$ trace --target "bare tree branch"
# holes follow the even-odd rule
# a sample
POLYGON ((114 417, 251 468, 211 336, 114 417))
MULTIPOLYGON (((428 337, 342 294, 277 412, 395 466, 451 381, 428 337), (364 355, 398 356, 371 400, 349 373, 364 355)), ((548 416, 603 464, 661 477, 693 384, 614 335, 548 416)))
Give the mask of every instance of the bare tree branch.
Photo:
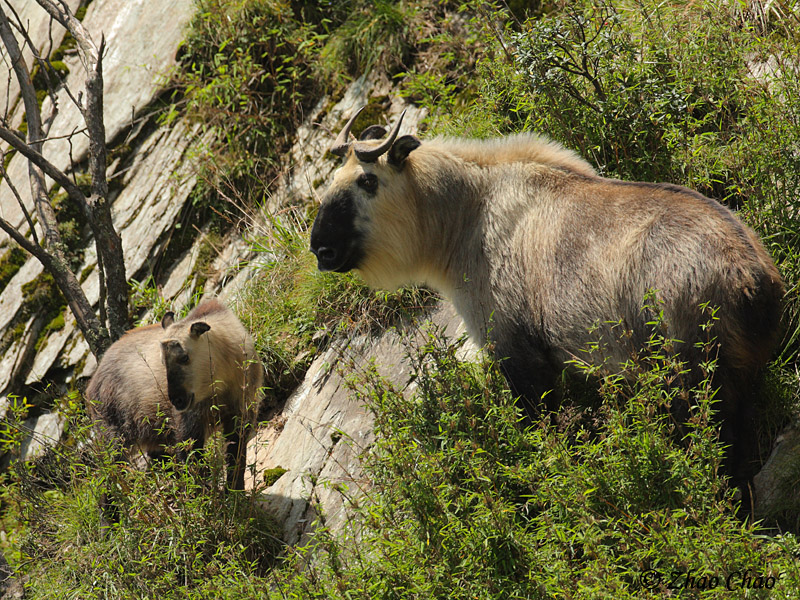
MULTIPOLYGON (((46 173, 59 183, 90 218, 99 253, 104 245, 115 245, 98 238, 98 229, 92 218, 96 211, 90 209, 86 198, 68 177, 46 160, 42 154, 44 136, 40 110, 30 75, 6 14, 0 6, 0 39, 8 52, 13 70, 20 87, 20 94, 23 101, 28 129, 28 140, 27 145, 6 127, 0 127, 0 137, 28 159, 30 185, 40 224, 44 232, 44 246, 29 241, 4 220, 0 220, 0 227, 41 262, 61 290, 92 352, 100 358, 111 341, 105 327, 96 316, 74 273, 69 269, 69 263, 59 231, 55 212, 48 196, 44 177, 46 173)), ((99 114, 91 114, 102 120, 102 95, 101 91, 99 114)), ((41 4, 50 4, 45 0, 37 0, 41 4)), ((104 140, 102 138, 103 157, 105 153, 104 140)), ((104 169, 100 176, 105 183, 104 169)), ((111 227, 114 237, 120 240, 111 227)), ((52 16, 61 23, 58 16, 52 16)), ((124 265, 121 269, 124 275, 124 265)))
MULTIPOLYGON (((5 124, 6 118, 9 114, 10 106, 10 91, 12 78, 11 74, 12 70, 9 64, 6 80, 6 89, 7 91, 5 101, 5 106, 3 114, 2 120, 5 124)), ((0 55, 4 63, 8 64, 5 55, 0 55)))
POLYGON ((0 125, 0 139, 5 141, 26 158, 42 170, 46 175, 50 177, 64 189, 74 201, 77 201, 82 210, 88 218, 91 214, 88 205, 88 201, 82 191, 73 182, 69 177, 51 163, 43 156, 22 140, 11 130, 0 125))
POLYGON ((92 183, 91 193, 88 202, 92 215, 90 220, 98 251, 98 268, 102 265, 107 291, 108 324, 112 339, 116 339, 124 333, 128 323, 128 288, 125 273, 121 240, 114 227, 108 195, 106 168, 107 161, 103 112, 103 86, 102 63, 105 41, 103 37, 98 48, 79 20, 72 15, 63 1, 58 7, 52 0, 36 0, 38 4, 67 29, 78 43, 81 59, 87 74, 85 105, 77 103, 83 115, 89 135, 89 171, 92 183))
MULTIPOLYGON (((38 237, 30 214, 13 182, 4 167, 0 166, 0 178, 2 178, 2 182, 6 183, 14 195, 27 222, 34 242, 38 245, 39 243, 38 237)), ((0 160, 5 159, 5 154, 0 152, 0 160)))
POLYGON ((30 240, 20 233, 16 228, 3 218, 0 218, 0 228, 5 232, 21 247, 40 261, 46 269, 52 260, 52 256, 40 245, 30 240))
MULTIPOLYGON (((41 154, 42 144, 42 130, 41 117, 35 90, 31 81, 31 77, 10 24, 4 11, 0 7, 0 37, 9 54, 14 72, 20 87, 20 92, 25 108, 28 133, 28 141, 31 151, 41 154)), ((57 221, 48 197, 42 168, 33 161, 29 161, 29 173, 32 195, 43 231, 47 246, 59 253, 62 244, 60 235, 57 228, 57 221)))
POLYGON ((60 2, 60 7, 55 5, 54 3, 49 0, 36 0, 39 5, 54 19, 60 23, 65 29, 69 30, 68 23, 69 19, 72 15, 68 7, 64 2, 60 2))
MULTIPOLYGON (((52 65, 47 57, 50 51, 46 52, 44 57, 40 56, 32 41, 31 42, 23 26, 20 22, 19 27, 28 44, 31 48, 35 58, 40 64, 43 69, 47 68, 52 69, 52 65)), ((52 100, 54 114, 49 118, 52 119, 58 111, 57 106, 57 97, 50 78, 50 71, 47 69, 45 78, 48 88, 48 95, 52 100)), ((63 90, 77 107, 82 110, 80 99, 75 97, 68 86, 63 86, 63 90)), ((55 19, 52 13, 50 15, 51 27, 48 28, 49 45, 52 50, 54 44, 52 38, 52 22, 56 21, 63 26, 63 21, 55 19)), ((68 6, 62 1, 63 10, 68 11, 68 6)))
POLYGON ((53 254, 41 246, 29 240, 4 219, 0 218, 0 228, 4 231, 21 247, 35 257, 52 276, 67 300, 68 306, 75 317, 93 354, 101 356, 110 343, 105 329, 97 318, 88 302, 82 303, 80 299, 85 297, 78 281, 65 265, 59 262, 53 254))

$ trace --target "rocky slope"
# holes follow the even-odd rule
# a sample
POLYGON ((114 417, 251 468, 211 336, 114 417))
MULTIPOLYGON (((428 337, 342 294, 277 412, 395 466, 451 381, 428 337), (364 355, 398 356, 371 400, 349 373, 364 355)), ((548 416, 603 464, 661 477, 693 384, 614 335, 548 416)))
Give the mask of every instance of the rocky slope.
MULTIPOLYGON (((116 145, 123 139, 130 152, 110 164, 108 173, 112 188, 115 225, 122 237, 127 273, 132 278, 157 254, 194 185, 190 163, 184 160, 194 144, 201 143, 192 127, 181 121, 168 128, 156 127, 150 106, 161 89, 167 70, 173 66, 184 26, 191 14, 191 0, 152 2, 120 0, 90 4, 83 25, 97 37, 105 36, 107 51, 105 62, 105 121, 108 143, 116 145), (161 31, 163 22, 175 24, 167 31, 161 31)), ((4 358, 0 370, 0 389, 6 394, 37 383, 62 383, 91 371, 88 348, 76 329, 74 319, 65 312, 63 325, 52 335, 40 337, 41 327, 34 328, 35 316, 20 328, 20 320, 31 313, 25 293, 42 274, 42 266, 31 257, 0 292, 0 333, 4 358)), ((58 113, 45 146, 45 155, 59 168, 67 170, 71 160, 79 165, 87 154, 87 137, 79 135, 66 138, 82 125, 79 111, 62 90, 58 97, 58 113)), ((97 302, 99 292, 94 249, 89 246, 80 273, 83 287, 90 301, 97 302)), ((21 2, 41 50, 49 48, 46 14, 30 2, 21 2)), ((30 190, 27 185, 27 161, 15 154, 8 167, 8 177, 16 183, 26 207, 31 210, 30 190)), ((6 218, 24 231, 25 222, 13 196, 5 186, 0 191, 0 204, 6 218)), ((70 70, 67 85, 78 90, 84 74, 76 56, 67 55, 64 60, 70 70)), ((7 237, 0 233, 0 249, 8 249, 7 237)), ((45 99, 42 110, 46 114, 49 110, 50 99, 45 99)))
MULTIPOLYGON (((159 126, 152 109, 175 62, 178 45, 193 8, 191 0, 114 0, 91 3, 83 22, 94 37, 105 36, 105 115, 108 145, 127 149, 109 164, 115 224, 122 237, 128 278, 141 279, 153 261, 159 260, 196 183, 191 157, 209 141, 199 134, 199 129, 180 119, 168 126, 159 126)), ((333 528, 345 524, 345 484, 352 494, 360 484, 358 453, 372 443, 372 415, 352 400, 335 365, 342 356, 355 356, 358 366, 374 360, 396 383, 405 383, 404 350, 424 324, 412 323, 380 335, 338 340, 312 364, 305 380, 270 423, 258 432, 247 449, 253 466, 247 486, 263 488, 265 501, 283 524, 285 541, 297 542, 320 514, 333 528), (265 482, 264 475, 280 468, 281 477, 265 482)), ((92 374, 96 364, 69 311, 63 313, 63 325, 48 334, 36 312, 30 310, 28 292, 43 272, 40 263, 30 257, 0 292, 0 337, 4 350, 0 368, 0 413, 5 413, 9 394, 26 394, 40 403, 24 426, 31 432, 22 447, 23 458, 32 458, 61 437, 65 419, 47 409, 47 401, 92 374)), ((361 78, 352 84, 338 102, 323 97, 298 130, 295 145, 285 159, 286 168, 271 192, 267 213, 278 213, 290 203, 313 202, 337 164, 327 153, 331 135, 356 108, 368 103, 370 96, 391 97, 391 84, 382 78, 361 78)), ((205 269, 211 273, 204 283, 203 295, 218 296, 235 308, 241 288, 258 275, 259 263, 270 256, 254 253, 240 236, 229 236, 205 269)), ((158 285, 161 298, 177 311, 192 300, 197 280, 196 266, 206 242, 204 232, 199 230, 195 244, 175 259, 158 285)), ((70 146, 65 138, 47 141, 46 152, 61 169, 84 160, 87 150, 86 138, 78 135, 70 146)), ((31 23, 32 37, 44 53, 50 45, 46 20, 34 3, 22 1, 19 14, 31 23)), ((79 110, 62 94, 51 137, 65 136, 81 124, 79 110)), ((88 246, 81 270, 83 287, 93 304, 100 298, 94 247, 88 246)), ((23 230, 27 225, 9 189, 0 187, 0 205, 5 216, 23 230)), ((455 335, 461 323, 448 306, 432 311, 430 321, 455 335)), ((27 163, 16 155, 7 169, 13 181, 26 182, 27 163)), ((68 84, 76 88, 81 84, 82 71, 75 55, 65 58, 70 70, 68 84)), ((424 112, 411 107, 404 120, 404 131, 413 131, 424 112)), ((19 185, 27 207, 32 208, 28 185, 19 185)), ((387 110, 392 119, 405 107, 396 102, 387 110)), ((7 237, 0 233, 0 250, 9 247, 7 237)), ((255 216, 251 225, 257 229, 264 217, 255 216)))

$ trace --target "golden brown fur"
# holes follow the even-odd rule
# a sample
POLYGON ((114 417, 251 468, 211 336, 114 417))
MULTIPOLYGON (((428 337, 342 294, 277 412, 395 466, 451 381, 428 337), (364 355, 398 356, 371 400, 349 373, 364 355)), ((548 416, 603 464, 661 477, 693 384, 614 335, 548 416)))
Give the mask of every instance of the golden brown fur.
MULTIPOLYGON (((694 345, 703 339, 700 325, 708 318, 699 308, 702 302, 720 308, 713 333, 719 340, 718 384, 723 385, 723 440, 751 437, 752 382, 770 356, 777 339, 783 286, 778 271, 753 231, 722 205, 686 188, 668 184, 630 183, 599 177, 587 162, 557 144, 537 136, 519 135, 493 140, 434 139, 421 142, 410 136, 398 138, 389 151, 372 163, 358 160, 351 148, 324 197, 312 234, 312 246, 322 267, 334 270, 358 269, 370 286, 391 288, 410 283, 428 283, 452 301, 478 343, 491 341, 514 390, 536 403, 568 361, 576 357, 615 366, 642 348, 651 332, 652 311, 642 310, 646 294, 654 291, 671 337, 686 342, 677 348, 694 369, 689 384, 698 382, 700 356, 694 345), (584 349, 599 338, 605 351, 588 356, 584 349), (361 183, 366 176, 377 180, 376 190, 366 190, 361 183), (338 255, 354 257, 337 267, 338 255), (346 230, 352 240, 336 243, 346 230), (351 212, 355 215, 349 228, 343 223, 351 212)), ((380 142, 361 141, 360 149, 380 142)))
POLYGON ((210 433, 221 426, 225 434, 233 438, 230 449, 236 453, 231 465, 236 467, 234 487, 242 488, 244 451, 239 436, 244 427, 253 422, 257 414, 259 389, 263 384, 263 368, 255 352, 252 339, 235 315, 216 300, 206 300, 190 312, 185 319, 173 323, 167 318, 164 323, 131 330, 112 345, 103 357, 87 388, 86 394, 89 413, 104 430, 120 438, 126 446, 137 446, 144 452, 157 455, 179 442, 193 440, 202 444, 210 433), (192 359, 187 365, 184 385, 193 395, 193 401, 186 410, 176 410, 170 399, 164 346, 177 340, 192 359), (204 323, 210 328, 195 338, 189 332, 195 323, 204 323))
POLYGON ((593 167, 576 153, 545 137, 529 133, 523 133, 500 138, 494 138, 485 140, 462 138, 436 138, 426 141, 425 145, 428 150, 449 153, 458 156, 461 160, 483 166, 502 165, 517 163, 539 164, 570 171, 588 176, 594 176, 596 173, 593 167))

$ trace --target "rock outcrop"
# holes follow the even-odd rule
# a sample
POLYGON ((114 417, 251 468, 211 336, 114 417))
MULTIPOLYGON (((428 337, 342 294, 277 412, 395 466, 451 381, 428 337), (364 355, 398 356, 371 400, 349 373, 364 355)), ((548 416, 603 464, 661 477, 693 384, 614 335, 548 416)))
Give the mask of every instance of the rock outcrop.
POLYGON ((452 339, 463 334, 463 324, 449 304, 443 304, 416 320, 374 336, 362 336, 336 342, 313 362, 302 384, 290 397, 280 414, 258 433, 248 446, 248 463, 255 464, 255 477, 250 477, 249 486, 264 487, 264 502, 282 525, 284 541, 295 543, 307 537, 316 520, 334 532, 349 524, 348 507, 352 499, 366 493, 369 485, 361 470, 360 455, 373 444, 373 415, 356 399, 344 381, 344 376, 357 374, 373 364, 382 376, 410 394, 415 386, 409 385, 410 367, 407 355, 423 337, 424 328, 433 327, 452 339), (279 475, 276 481, 263 482, 265 475, 279 475))
MULTIPOLYGON (((192 166, 186 159, 192 148, 202 146, 197 127, 180 120, 169 127, 158 127, 148 109, 162 90, 169 70, 175 66, 176 52, 195 5, 189 0, 114 0, 89 4, 83 23, 95 38, 105 37, 107 51, 104 60, 105 125, 109 145, 124 139, 131 152, 109 165, 108 175, 112 190, 114 225, 121 234, 128 277, 135 275, 158 253, 195 184, 192 166)), ((43 271, 39 262, 31 257, 0 292, 0 338, 3 342, 3 362, 0 368, 0 394, 17 391, 12 384, 63 383, 91 371, 94 362, 70 312, 65 311, 63 325, 42 339, 33 328, 36 319, 20 324, 27 299, 24 290, 34 284, 43 271), (68 375, 49 377, 53 370, 68 375)), ((84 162, 89 143, 86 135, 69 135, 84 126, 79 109, 62 89, 57 96, 58 111, 43 152, 54 165, 68 172, 70 165, 84 162)), ((15 0, 21 17, 30 23, 31 38, 44 55, 61 41, 58 37, 49 38, 49 17, 34 2, 15 0)), ((91 303, 98 302, 99 288, 94 247, 88 247, 81 270, 82 286, 91 303)), ((26 208, 31 211, 31 198, 27 178, 27 161, 17 153, 8 164, 8 178, 14 181, 26 208)), ((28 228, 17 201, 6 186, 0 185, 0 204, 5 218, 24 232, 28 228)), ((76 54, 63 58, 69 72, 66 83, 72 89, 81 89, 85 73, 76 54)), ((8 250, 8 237, 0 232, 0 256, 8 250)), ((14 106, 19 91, 12 87, 9 91, 10 106, 14 106)), ((42 104, 43 114, 49 114, 53 104, 47 97, 42 104)), ((21 103, 12 120, 22 121, 21 103)), ((0 411, 4 411, 4 398, 0 395, 0 411)))

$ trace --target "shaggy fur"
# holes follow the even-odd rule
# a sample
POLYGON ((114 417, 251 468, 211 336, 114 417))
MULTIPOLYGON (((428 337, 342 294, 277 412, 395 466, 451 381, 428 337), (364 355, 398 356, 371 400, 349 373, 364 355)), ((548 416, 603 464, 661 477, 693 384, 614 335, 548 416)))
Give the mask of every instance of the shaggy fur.
POLYGON ((698 307, 705 302, 720 308, 713 334, 719 339, 719 365, 716 382, 722 386, 723 441, 737 444, 730 467, 745 478, 752 474, 754 441, 752 429, 753 381, 770 356, 778 336, 783 287, 780 275, 755 234, 722 205, 686 188, 674 185, 625 182, 599 177, 589 164, 554 142, 527 134, 492 140, 433 139, 421 142, 408 135, 397 139, 388 154, 369 164, 358 160, 350 150, 326 193, 312 231, 311 244, 322 269, 341 271, 356 267, 370 285, 391 289, 409 283, 426 283, 450 299, 478 343, 492 342, 513 390, 537 405, 543 393, 552 388, 565 363, 576 357, 613 365, 626 360, 650 337, 652 313, 643 309, 643 299, 653 290, 663 310, 670 337, 686 342, 677 349, 694 369, 689 384, 698 383, 700 355, 694 344, 706 339, 699 326, 709 318, 698 307), (585 353, 588 343, 601 339, 603 351, 590 356, 585 353), (377 178, 377 184, 366 190, 364 177, 377 178), (350 211, 330 208, 351 202, 350 211), (341 221, 349 213, 355 215, 349 225, 341 221))
POLYGON ((253 422, 257 414, 259 389, 263 384, 263 368, 254 349, 252 338, 233 313, 216 300, 206 300, 180 321, 174 323, 169 314, 161 324, 138 328, 128 332, 110 347, 103 357, 86 390, 89 413, 105 432, 118 436, 127 447, 137 446, 149 455, 157 455, 178 443, 191 440, 200 448, 209 435, 220 426, 228 442, 229 482, 234 489, 243 489, 245 459, 244 428, 253 422), (179 397, 185 403, 177 408, 173 404, 179 397))

